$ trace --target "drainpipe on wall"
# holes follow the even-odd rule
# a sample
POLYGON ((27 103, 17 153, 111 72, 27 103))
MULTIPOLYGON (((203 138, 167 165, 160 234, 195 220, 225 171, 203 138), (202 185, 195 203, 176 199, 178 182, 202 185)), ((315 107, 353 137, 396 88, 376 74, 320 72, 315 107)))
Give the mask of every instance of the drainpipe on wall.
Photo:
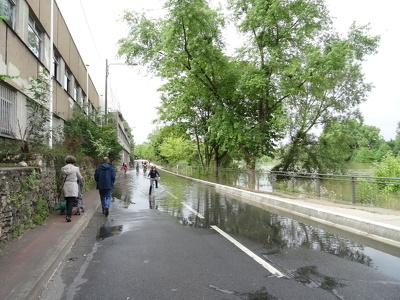
POLYGON ((53 55, 53 39, 54 23, 53 25, 54 17, 54 0, 50 0, 50 11, 51 9, 50 18, 51 18, 50 25, 50 49, 49 54, 50 52, 49 66, 50 70, 49 74, 50 80, 50 89, 49 94, 50 92, 49 107, 49 112, 50 116, 49 125, 50 132, 49 133, 49 139, 48 143, 50 148, 52 148, 53 142, 52 144, 53 132, 53 83, 52 72, 53 68, 52 67, 54 53, 53 55))

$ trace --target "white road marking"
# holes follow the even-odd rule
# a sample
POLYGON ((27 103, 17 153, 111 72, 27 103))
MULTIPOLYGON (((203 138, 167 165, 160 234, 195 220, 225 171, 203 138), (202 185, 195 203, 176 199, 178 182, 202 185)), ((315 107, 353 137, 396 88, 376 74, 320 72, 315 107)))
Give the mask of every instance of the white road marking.
MULTIPOLYGON (((244 252, 252 258, 266 269, 271 273, 277 277, 279 278, 283 277, 287 277, 286 276, 270 264, 263 259, 258 256, 253 252, 249 249, 237 241, 218 227, 214 225, 210 227, 215 230, 227 239, 244 252)), ((197 216, 202 219, 205 217, 203 216, 188 205, 186 203, 182 202, 183 205, 197 216)), ((177 199, 174 195, 170 194, 171 195, 177 199)))
MULTIPOLYGON (((193 209, 193 208, 186 204, 187 203, 182 202, 183 205, 198 217, 202 219, 204 219, 204 216, 203 216, 199 213, 193 209)), ((167 192, 167 193, 176 199, 178 199, 178 197, 177 197, 168 191, 167 192)))
POLYGON ((167 191, 168 194, 174 198, 177 199, 179 198, 170 192, 168 191, 167 191))
POLYGON ((203 216, 199 213, 193 209, 193 208, 186 204, 187 203, 182 202, 183 205, 192 212, 198 217, 202 219, 204 219, 204 216, 203 216))
POLYGON ((248 255, 265 268, 271 273, 278 277, 278 278, 285 277, 285 275, 271 265, 240 243, 216 226, 212 225, 211 228, 215 230, 231 242, 248 255))

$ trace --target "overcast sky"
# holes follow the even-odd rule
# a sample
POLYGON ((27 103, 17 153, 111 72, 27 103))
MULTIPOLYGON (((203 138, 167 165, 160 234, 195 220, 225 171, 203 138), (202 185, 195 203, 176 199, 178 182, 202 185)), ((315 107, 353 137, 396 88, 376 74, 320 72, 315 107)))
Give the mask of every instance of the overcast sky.
MULTIPOLYGON (((147 140, 147 136, 156 127, 152 123, 153 119, 157 118, 155 107, 159 105, 159 94, 156 90, 161 85, 161 81, 146 74, 140 66, 131 67, 115 64, 119 62, 116 57, 118 39, 126 36, 126 25, 119 20, 124 9, 140 11, 149 10, 156 15, 160 13, 163 1, 155 0, 138 1, 128 0, 118 0, 110 2, 95 0, 55 0, 58 5, 76 44, 85 64, 89 64, 89 75, 93 80, 100 95, 104 95, 105 85, 105 70, 106 58, 109 62, 109 82, 108 107, 119 108, 132 129, 136 144, 140 144, 147 140)), ((396 0, 382 0, 378 2, 370 0, 327 0, 326 2, 332 15, 335 19, 335 27, 344 35, 353 21, 360 25, 371 24, 373 34, 382 35, 378 54, 368 58, 364 65, 364 69, 367 81, 373 83, 375 87, 361 108, 366 124, 380 128, 382 136, 387 140, 395 138, 395 131, 400 118, 400 94, 396 88, 400 83, 400 58, 398 54, 400 33, 400 18, 398 18, 398 5, 396 0)))

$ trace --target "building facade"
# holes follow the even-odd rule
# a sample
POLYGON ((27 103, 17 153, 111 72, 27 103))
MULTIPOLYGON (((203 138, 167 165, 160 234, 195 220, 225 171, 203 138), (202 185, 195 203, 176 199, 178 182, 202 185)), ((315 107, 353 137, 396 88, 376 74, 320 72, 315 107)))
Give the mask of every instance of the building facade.
POLYGON ((118 140, 119 143, 123 148, 120 155, 121 155, 121 160, 120 164, 125 163, 129 165, 130 161, 130 151, 131 145, 124 120, 123 116, 120 112, 116 111, 111 113, 114 117, 117 128, 117 132, 118 140))
POLYGON ((69 119, 72 115, 73 110, 76 105, 80 106, 87 115, 94 110, 100 109, 100 96, 89 76, 87 67, 81 57, 65 22, 55 2, 51 0, 0 0, 0 10, 3 21, 0 21, 0 74, 11 76, 0 82, 0 135, 4 137, 21 138, 17 128, 26 126, 27 114, 26 105, 30 95, 27 90, 29 82, 39 77, 39 74, 46 70, 50 73, 52 86, 51 90, 49 110, 52 115, 52 128, 62 127, 65 120, 69 119), (50 12, 53 5, 53 13, 50 12))

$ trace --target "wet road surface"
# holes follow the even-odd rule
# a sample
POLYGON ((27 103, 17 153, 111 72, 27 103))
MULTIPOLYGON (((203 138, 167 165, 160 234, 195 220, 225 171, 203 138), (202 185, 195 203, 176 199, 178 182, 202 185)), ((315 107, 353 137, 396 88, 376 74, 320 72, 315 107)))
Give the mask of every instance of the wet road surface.
POLYGON ((272 299, 399 299, 400 283, 398 249, 379 249, 380 245, 367 246, 352 238, 312 224, 308 224, 261 208, 252 206, 226 195, 218 194, 211 188, 161 172, 161 178, 155 199, 158 209, 149 209, 149 199, 148 195, 149 181, 142 171, 129 170, 126 175, 120 175, 116 188, 113 192, 114 199, 110 216, 106 218, 100 213, 95 216, 67 259, 60 267, 43 295, 43 299, 272 299))

